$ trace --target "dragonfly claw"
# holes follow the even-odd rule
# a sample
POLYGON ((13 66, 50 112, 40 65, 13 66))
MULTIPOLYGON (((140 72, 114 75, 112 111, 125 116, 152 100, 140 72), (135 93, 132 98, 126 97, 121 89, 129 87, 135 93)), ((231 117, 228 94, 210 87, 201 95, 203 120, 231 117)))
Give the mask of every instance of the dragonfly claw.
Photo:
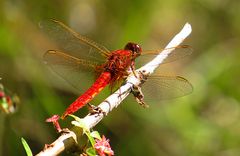
MULTIPOLYGON (((143 101, 144 99, 144 94, 143 94, 140 86, 141 84, 139 86, 137 85, 133 85, 132 89, 131 90, 131 91, 134 96, 136 100, 142 107, 147 108, 150 106, 143 101)), ((145 74, 145 71, 139 71, 138 75, 141 82, 142 83, 146 81, 147 79, 148 74, 145 74)))
POLYGON ((101 108, 90 104, 91 103, 87 103, 88 107, 89 107, 90 113, 91 115, 96 114, 98 115, 103 114, 105 117, 106 114, 101 108))
POLYGON ((142 107, 147 108, 150 106, 143 101, 144 100, 144 96, 142 92, 141 87, 135 85, 132 87, 132 91, 131 91, 135 98, 138 104, 139 103, 142 107))
MULTIPOLYGON (((132 87, 132 91, 131 91, 134 96, 136 100, 142 107, 147 108, 150 106, 144 102, 144 95, 142 91, 140 86, 135 85, 132 87)), ((140 71, 139 74, 138 73, 140 79, 142 83, 146 81, 147 79, 148 74, 145 74, 145 71, 140 71)))

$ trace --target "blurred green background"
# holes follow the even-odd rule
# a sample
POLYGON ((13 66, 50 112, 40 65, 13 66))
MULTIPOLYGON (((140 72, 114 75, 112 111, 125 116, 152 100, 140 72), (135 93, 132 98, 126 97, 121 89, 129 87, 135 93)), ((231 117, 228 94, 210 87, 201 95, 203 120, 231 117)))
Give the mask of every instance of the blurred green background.
MULTIPOLYGON (((38 24, 41 20, 53 18, 64 22, 75 30, 104 45, 111 50, 122 48, 129 40, 139 43, 143 49, 156 49, 165 46, 187 21, 192 25, 193 31, 191 35, 184 43, 193 46, 194 52, 190 57, 168 65, 170 72, 185 76, 193 84, 194 90, 192 94, 175 100, 159 102, 152 102, 149 109, 144 109, 136 103, 126 102, 107 116, 107 117, 94 128, 109 138, 115 154, 121 156, 130 155, 179 156, 238 156, 240 152, 240 89, 239 85, 240 79, 240 0, 197 0, 193 1, 185 0, 151 0, 147 1, 141 0, 104 0, 100 1, 90 0, 50 0, 33 1, 29 0, 1 0, 0 5, 0 72, 1 82, 10 90, 18 94, 21 100, 21 104, 17 112, 12 115, 0 114, 0 156, 25 155, 20 138, 24 137, 35 154, 39 152, 46 143, 50 143, 58 137, 52 125, 44 122, 46 118, 54 114, 61 114, 65 109, 77 96, 71 92, 71 86, 54 73, 43 63, 42 56, 46 50, 51 48, 48 38, 39 29, 38 24)), ((110 94, 107 91, 94 101, 95 105, 110 94)), ((86 113, 86 108, 75 114, 83 117, 86 113)), ((70 126, 68 118, 65 122, 60 122, 65 126, 70 126)), ((66 153, 62 155, 72 155, 66 153)))

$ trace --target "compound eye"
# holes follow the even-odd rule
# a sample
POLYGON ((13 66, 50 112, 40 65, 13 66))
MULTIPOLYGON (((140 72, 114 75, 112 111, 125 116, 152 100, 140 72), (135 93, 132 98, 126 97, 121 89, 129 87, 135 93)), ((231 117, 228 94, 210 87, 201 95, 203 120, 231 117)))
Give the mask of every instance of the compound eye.
POLYGON ((135 52, 141 54, 142 50, 140 46, 141 45, 136 44, 135 48, 135 52))
POLYGON ((126 50, 132 50, 133 48, 133 43, 127 43, 124 48, 126 50))
POLYGON ((142 50, 140 46, 140 45, 133 43, 129 42, 129 44, 128 42, 124 49, 126 50, 130 50, 134 53, 138 55, 140 55, 142 51, 142 50))

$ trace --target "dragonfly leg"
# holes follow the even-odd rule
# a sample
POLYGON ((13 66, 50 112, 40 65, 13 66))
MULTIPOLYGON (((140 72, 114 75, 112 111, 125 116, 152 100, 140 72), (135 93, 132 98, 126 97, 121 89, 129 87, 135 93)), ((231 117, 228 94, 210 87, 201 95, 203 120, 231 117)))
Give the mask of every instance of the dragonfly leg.
POLYGON ((134 64, 132 65, 131 65, 127 71, 126 70, 126 74, 125 72, 123 76, 124 79, 128 77, 132 72, 135 78, 136 77, 137 79, 137 74, 135 70, 134 64))
MULTIPOLYGON (((147 108, 150 106, 144 102, 144 95, 142 91, 140 86, 134 85, 133 86, 131 91, 135 98, 138 103, 145 108, 147 108)), ((149 76, 143 73, 146 71, 141 72, 140 70, 139 74, 138 74, 142 84, 144 82, 147 80, 147 76, 149 76)))
POLYGON ((144 102, 144 96, 142 92, 141 87, 135 85, 132 87, 132 91, 131 91, 134 96, 136 100, 142 107, 147 108, 150 106, 144 102))
POLYGON ((134 65, 131 65, 130 67, 134 76, 137 78, 137 76, 134 65))
POLYGON ((91 103, 87 103, 87 105, 89 109, 91 115, 94 114, 98 115, 103 114, 105 117, 106 114, 101 108, 90 104, 91 103))

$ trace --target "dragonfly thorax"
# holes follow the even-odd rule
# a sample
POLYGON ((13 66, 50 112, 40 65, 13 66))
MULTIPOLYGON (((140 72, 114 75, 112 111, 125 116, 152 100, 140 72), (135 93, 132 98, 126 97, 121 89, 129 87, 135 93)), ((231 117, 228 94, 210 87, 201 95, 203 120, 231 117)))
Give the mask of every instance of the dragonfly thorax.
POLYGON ((125 50, 117 50, 112 52, 108 58, 108 59, 104 65, 104 70, 111 73, 112 78, 116 80, 117 80, 127 75, 127 71, 132 64, 133 64, 134 60, 131 50, 127 50, 123 49, 125 50))

